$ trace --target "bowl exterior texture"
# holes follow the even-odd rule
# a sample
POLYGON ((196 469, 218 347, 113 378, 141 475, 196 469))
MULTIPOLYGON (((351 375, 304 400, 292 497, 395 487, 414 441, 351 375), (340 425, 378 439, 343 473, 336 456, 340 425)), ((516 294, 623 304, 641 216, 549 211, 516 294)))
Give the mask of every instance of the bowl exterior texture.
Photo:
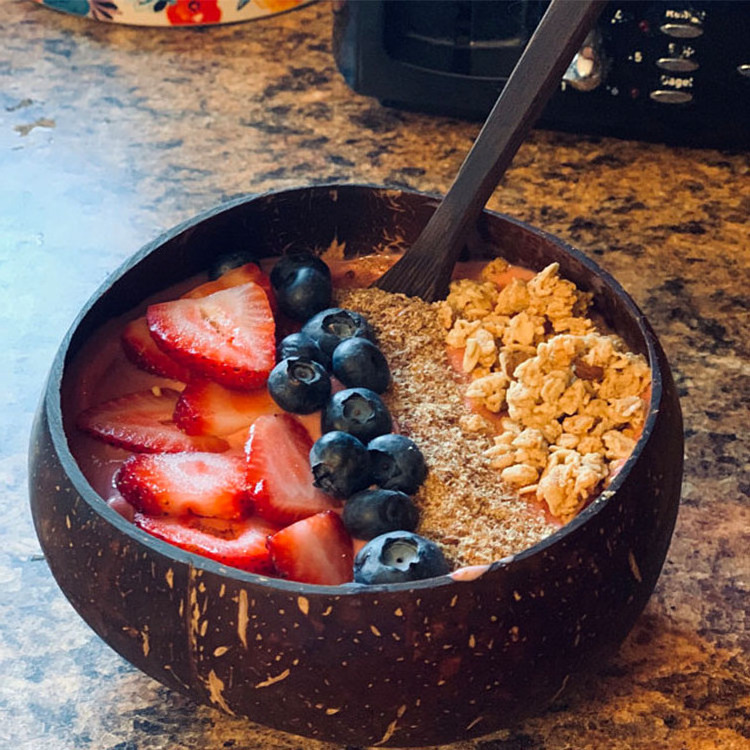
POLYGON ((122 656, 156 679, 196 700, 284 731, 343 744, 413 746, 443 743, 484 734, 544 708, 567 685, 570 675, 616 651, 651 595, 667 552, 679 501, 683 445, 681 412, 667 363, 655 336, 630 299, 588 260, 546 234, 499 215, 485 214, 470 252, 490 258, 495 251, 534 269, 559 260, 563 274, 594 294, 597 306, 614 329, 649 358, 654 375, 652 411, 636 451, 609 491, 563 530, 531 549, 497 563, 475 580, 457 581, 445 577, 413 585, 316 587, 263 578, 229 569, 156 541, 123 520, 92 492, 68 451, 60 393, 68 362, 93 330, 114 315, 121 314, 158 289, 202 270, 214 254, 237 247, 257 247, 261 257, 291 246, 322 250, 335 240, 351 255, 409 246, 434 209, 435 199, 418 194, 359 186, 325 186, 279 192, 240 201, 180 227, 135 255, 87 305, 61 348, 37 416, 31 452, 31 501, 37 532, 51 568, 62 590, 89 625, 122 656))

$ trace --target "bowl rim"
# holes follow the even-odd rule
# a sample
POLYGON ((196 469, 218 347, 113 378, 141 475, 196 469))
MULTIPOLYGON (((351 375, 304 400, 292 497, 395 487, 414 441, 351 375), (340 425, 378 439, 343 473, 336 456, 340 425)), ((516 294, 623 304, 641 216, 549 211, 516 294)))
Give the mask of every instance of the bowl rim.
MULTIPOLYGON (((243 195, 217 205, 171 227, 143 246, 106 277, 81 308, 65 334, 56 353, 42 397, 42 407, 46 413, 50 438, 62 468, 78 494, 97 515, 136 542, 177 563, 236 581, 239 585, 254 585, 301 596, 346 597, 423 590, 475 581, 453 578, 454 571, 441 576, 410 582, 369 585, 352 582, 334 585, 311 584, 270 577, 227 566, 154 537, 120 515, 93 488, 84 475, 70 449, 62 418, 62 381, 71 341, 81 323, 109 288, 153 251, 204 221, 247 203, 305 190, 348 190, 406 194, 441 201, 442 195, 399 187, 365 183, 342 183, 335 182, 292 186, 243 195)), ((622 301, 634 320, 645 344, 647 360, 651 371, 651 396, 642 432, 626 462, 607 488, 573 519, 532 546, 479 567, 484 569, 476 578, 481 579, 518 561, 545 554, 549 549, 597 516, 621 487, 654 431, 663 394, 663 375, 659 355, 660 345, 645 316, 631 297, 614 278, 586 255, 555 235, 508 215, 486 209, 484 213, 494 216, 558 246, 606 284, 622 301)))

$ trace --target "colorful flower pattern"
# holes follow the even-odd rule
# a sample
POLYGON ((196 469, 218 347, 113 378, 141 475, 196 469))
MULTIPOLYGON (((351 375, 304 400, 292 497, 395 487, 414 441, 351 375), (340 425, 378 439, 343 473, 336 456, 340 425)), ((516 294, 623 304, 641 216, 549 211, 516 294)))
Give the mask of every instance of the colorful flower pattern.
POLYGON ((291 10, 315 0, 35 0, 41 4, 61 11, 102 21, 137 25, 158 26, 209 25, 249 20, 291 10))

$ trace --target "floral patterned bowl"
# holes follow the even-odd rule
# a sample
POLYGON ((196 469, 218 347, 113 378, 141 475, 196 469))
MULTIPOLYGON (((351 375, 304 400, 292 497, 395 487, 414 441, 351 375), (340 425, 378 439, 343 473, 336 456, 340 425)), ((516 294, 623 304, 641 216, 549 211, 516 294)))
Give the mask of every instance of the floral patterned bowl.
POLYGON ((155 26, 211 25, 245 21, 289 11, 308 4, 314 0, 35 0, 41 4, 61 11, 102 21, 132 25, 155 26))

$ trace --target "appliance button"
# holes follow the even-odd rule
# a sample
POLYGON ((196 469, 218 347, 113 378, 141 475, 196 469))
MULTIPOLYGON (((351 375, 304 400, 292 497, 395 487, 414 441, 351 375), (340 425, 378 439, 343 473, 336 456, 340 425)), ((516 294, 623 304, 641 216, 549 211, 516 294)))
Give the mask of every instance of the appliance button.
POLYGON ((702 36, 703 32, 702 26, 696 24, 680 23, 667 22, 660 25, 660 31, 664 34, 676 38, 690 39, 702 36))
POLYGON ((672 72, 693 72, 699 68, 699 63, 693 59, 685 58, 671 58, 664 57, 657 59, 656 64, 659 68, 672 72))
POLYGON ((686 91, 663 89, 658 89, 650 92, 649 96, 653 100, 659 103, 670 104, 684 104, 692 101, 693 95, 686 91))
POLYGON ((750 63, 744 63, 746 64, 741 64, 737 66, 737 70, 739 74, 745 77, 750 78, 750 63))

